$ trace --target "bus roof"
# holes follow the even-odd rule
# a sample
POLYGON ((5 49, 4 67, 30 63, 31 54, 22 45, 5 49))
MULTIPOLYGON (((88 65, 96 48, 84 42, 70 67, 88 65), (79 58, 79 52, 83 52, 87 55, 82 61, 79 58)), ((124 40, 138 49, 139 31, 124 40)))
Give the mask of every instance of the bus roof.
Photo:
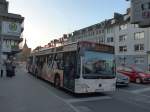
POLYGON ((47 55, 52 53, 65 52, 76 51, 80 46, 81 48, 85 47, 86 49, 89 48, 96 51, 111 53, 114 53, 114 47, 109 45, 99 43, 87 41, 78 41, 80 42, 76 42, 65 44, 61 46, 48 48, 46 49, 42 49, 35 52, 31 52, 33 53, 30 55, 40 55, 38 56, 43 55, 47 55))

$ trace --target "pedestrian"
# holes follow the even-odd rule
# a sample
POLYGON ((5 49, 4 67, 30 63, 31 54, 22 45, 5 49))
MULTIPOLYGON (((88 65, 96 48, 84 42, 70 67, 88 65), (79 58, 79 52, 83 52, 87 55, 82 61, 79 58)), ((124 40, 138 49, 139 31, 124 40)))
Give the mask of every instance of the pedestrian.
POLYGON ((1 77, 3 77, 3 69, 1 67, 1 77))
POLYGON ((2 59, 1 67, 1 71, 0 74, 1 72, 1 77, 3 77, 4 71, 4 63, 2 59))
POLYGON ((16 69, 15 62, 13 61, 11 62, 12 70, 11 72, 12 76, 15 76, 15 67, 16 69))
POLYGON ((6 65, 6 75, 7 77, 11 77, 12 65, 10 60, 7 60, 6 65))

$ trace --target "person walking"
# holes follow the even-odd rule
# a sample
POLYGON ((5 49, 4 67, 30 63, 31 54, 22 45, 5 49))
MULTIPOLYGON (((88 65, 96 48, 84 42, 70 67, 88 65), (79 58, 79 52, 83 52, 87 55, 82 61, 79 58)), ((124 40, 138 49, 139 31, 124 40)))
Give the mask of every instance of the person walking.
POLYGON ((12 68, 11 75, 14 76, 15 76, 15 67, 16 69, 15 62, 13 60, 11 63, 12 68))
POLYGON ((9 60, 7 60, 6 65, 6 75, 7 77, 11 77, 11 73, 13 68, 12 67, 11 61, 9 60))
POLYGON ((3 77, 3 69, 1 67, 1 77, 3 77))
POLYGON ((4 63, 2 59, 1 68, 1 72, 0 70, 1 75, 0 76, 3 77, 4 71, 4 63))

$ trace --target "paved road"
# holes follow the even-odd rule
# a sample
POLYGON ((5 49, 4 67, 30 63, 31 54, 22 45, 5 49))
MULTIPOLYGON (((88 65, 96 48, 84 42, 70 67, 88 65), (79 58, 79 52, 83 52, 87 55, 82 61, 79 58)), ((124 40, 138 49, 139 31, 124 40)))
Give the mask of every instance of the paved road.
POLYGON ((62 100, 58 97, 54 95, 52 91, 48 88, 46 87, 44 83, 30 76, 26 73, 25 74, 24 69, 20 68, 17 71, 17 75, 11 79, 9 78, 3 77, 5 78, 0 79, 0 112, 74 112, 73 108, 68 104, 62 100))
POLYGON ((47 83, 41 80, 35 78, 27 73, 23 67, 22 67, 17 70, 17 76, 12 79, 5 78, 1 79, 0 80, 0 112, 101 112, 99 111, 106 112, 150 112, 150 85, 142 85, 132 84, 128 87, 117 89, 117 91, 112 93, 107 93, 92 95, 87 95, 75 97, 69 93, 68 92, 59 90, 54 88, 54 87, 47 83))

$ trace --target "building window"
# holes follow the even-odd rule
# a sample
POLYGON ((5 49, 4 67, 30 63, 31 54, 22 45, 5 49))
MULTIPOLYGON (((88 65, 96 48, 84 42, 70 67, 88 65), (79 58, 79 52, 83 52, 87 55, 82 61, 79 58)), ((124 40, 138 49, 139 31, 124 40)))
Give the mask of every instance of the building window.
POLYGON ((134 40, 137 40, 144 39, 144 32, 136 32, 138 33, 134 33, 134 40))
POLYGON ((144 44, 137 44, 135 45, 134 46, 134 50, 137 51, 143 51, 144 49, 144 44))
POLYGON ((14 46, 14 41, 12 39, 11 44, 11 46, 14 46))
POLYGON ((101 32, 103 31, 99 30, 99 34, 103 33, 101 32))
POLYGON ((127 46, 126 45, 124 46, 119 46, 119 52, 126 52, 127 50, 127 46))
POLYGON ((126 40, 127 39, 127 35, 122 35, 120 36, 119 37, 119 42, 122 42, 126 40))
POLYGON ((95 35, 95 31, 93 31, 93 35, 95 35))
POLYGON ((123 30, 127 29, 127 24, 124 24, 119 26, 119 30, 123 30))
POLYGON ((99 43, 103 43, 104 42, 104 38, 103 37, 99 37, 99 43))
POLYGON ((114 42, 114 38, 112 37, 108 37, 107 40, 108 43, 113 42, 114 42))
POLYGON ((113 33, 113 29, 111 28, 107 28, 107 34, 112 33, 113 33))
POLYGON ((97 36, 99 32, 97 30, 96 32, 97 36))
POLYGON ((11 45, 11 40, 8 40, 8 45, 11 45))
POLYGON ((141 5, 141 7, 143 11, 148 10, 150 9, 150 2, 146 3, 145 3, 141 5))
POLYGON ((144 57, 136 57, 135 60, 135 64, 144 64, 144 57))
POLYGON ((121 64, 125 64, 126 63, 126 59, 128 59, 124 56, 125 57, 119 57, 119 63, 121 64))

